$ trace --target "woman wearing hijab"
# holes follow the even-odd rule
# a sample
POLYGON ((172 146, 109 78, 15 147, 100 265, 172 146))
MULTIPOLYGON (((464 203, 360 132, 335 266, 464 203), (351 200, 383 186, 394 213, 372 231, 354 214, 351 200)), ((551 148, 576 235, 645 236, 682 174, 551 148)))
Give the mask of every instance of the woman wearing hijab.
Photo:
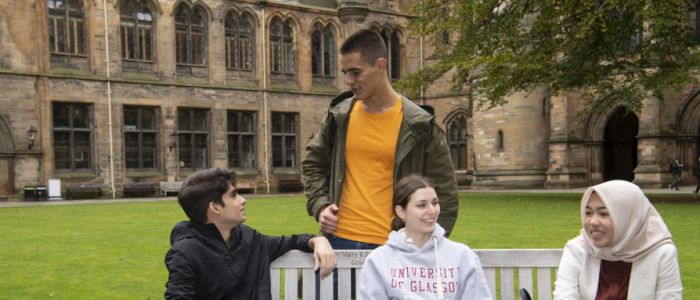
POLYGON ((620 180, 614 180, 590 187, 584 193, 581 203, 581 218, 583 226, 580 235, 568 242, 564 250, 557 274, 554 295, 555 300, 573 299, 578 300, 611 300, 615 299, 648 300, 654 299, 663 300, 682 299, 682 288, 676 248, 672 241, 670 232, 660 216, 639 187, 632 183, 620 180))
POLYGON ((375 249, 366 259, 360 277, 358 299, 466 299, 473 300, 492 299, 477 255, 466 245, 451 241, 444 237, 445 230, 436 222, 440 213, 440 206, 436 192, 431 182, 426 178, 416 175, 408 175, 396 184, 392 202, 395 214, 390 235, 386 244, 375 249))

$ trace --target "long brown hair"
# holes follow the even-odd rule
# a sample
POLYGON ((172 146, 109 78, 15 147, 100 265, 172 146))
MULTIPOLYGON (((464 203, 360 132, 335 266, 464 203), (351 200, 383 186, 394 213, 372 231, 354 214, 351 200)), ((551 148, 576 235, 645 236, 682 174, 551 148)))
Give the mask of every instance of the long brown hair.
POLYGON ((392 202, 392 206, 394 217, 391 224, 392 230, 399 230, 405 226, 405 222, 396 215, 395 207, 400 206, 405 210, 410 200, 411 195, 413 195, 416 190, 423 188, 434 188, 434 185, 430 179, 416 174, 411 174, 399 180, 395 186, 392 202))

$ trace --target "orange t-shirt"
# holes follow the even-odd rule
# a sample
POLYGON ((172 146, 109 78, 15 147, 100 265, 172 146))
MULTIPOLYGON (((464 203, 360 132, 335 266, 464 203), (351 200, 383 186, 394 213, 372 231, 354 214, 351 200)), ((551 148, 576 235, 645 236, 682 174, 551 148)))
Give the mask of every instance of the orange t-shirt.
POLYGON ((341 193, 338 216, 339 220, 334 234, 345 239, 375 244, 384 244, 390 231, 391 221, 393 217, 392 209, 394 161, 400 126, 403 117, 402 104, 400 99, 386 112, 378 114, 368 113, 362 106, 361 99, 355 103, 350 116, 346 140, 346 163, 345 178, 341 193))

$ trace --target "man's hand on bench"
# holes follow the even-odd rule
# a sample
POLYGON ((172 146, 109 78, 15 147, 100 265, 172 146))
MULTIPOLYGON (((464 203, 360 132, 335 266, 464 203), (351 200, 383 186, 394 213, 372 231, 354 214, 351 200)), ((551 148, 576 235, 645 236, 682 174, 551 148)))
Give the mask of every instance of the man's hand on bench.
POLYGON ((314 271, 320 271, 321 278, 324 278, 330 274, 335 267, 336 263, 336 256, 329 242, 326 237, 322 236, 317 236, 312 238, 308 242, 310 248, 314 249, 314 263, 315 261, 314 271))

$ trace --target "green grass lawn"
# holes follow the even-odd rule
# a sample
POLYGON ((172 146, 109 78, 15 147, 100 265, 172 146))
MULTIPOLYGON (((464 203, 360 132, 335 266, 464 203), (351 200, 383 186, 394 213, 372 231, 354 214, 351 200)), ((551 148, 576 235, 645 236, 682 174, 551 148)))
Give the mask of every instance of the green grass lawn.
MULTIPOLYGON (((162 299, 167 273, 163 263, 164 254, 168 250, 170 229, 178 221, 186 218, 175 201, 142 203, 117 203, 9 208, 0 208, 0 299, 162 299)), ((567 240, 577 235, 580 228, 578 208, 580 194, 492 193, 462 193, 459 219, 451 238, 477 248, 561 248, 567 240)), ((700 236, 697 231, 700 226, 700 204, 661 203, 656 205, 673 234, 679 253, 686 299, 694 299, 700 292, 700 236)), ((317 224, 305 213, 305 199, 298 197, 251 197, 247 205, 248 224, 266 234, 284 234, 317 231, 317 224)))

